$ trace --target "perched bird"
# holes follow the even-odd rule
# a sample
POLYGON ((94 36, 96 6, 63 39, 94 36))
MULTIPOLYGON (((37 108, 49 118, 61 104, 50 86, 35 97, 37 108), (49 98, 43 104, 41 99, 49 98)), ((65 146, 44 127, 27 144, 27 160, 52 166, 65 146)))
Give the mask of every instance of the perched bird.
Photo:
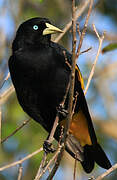
MULTIPOLYGON (((57 113, 57 109, 63 100, 68 86, 71 72, 71 70, 68 64, 71 64, 72 56, 65 48, 58 44, 51 41, 51 34, 59 32, 59 33, 63 32, 60 29, 52 25, 49 20, 45 18, 41 18, 37 17, 28 20, 21 24, 18 29, 14 40, 12 46, 12 54, 9 60, 9 68, 11 76, 12 81, 16 91, 17 96, 19 103, 25 112, 32 118, 39 123, 50 133, 57 113), (67 58, 68 63, 65 62, 67 58)), ((78 66, 76 66, 75 73, 75 84, 74 97, 76 92, 78 93, 78 96, 72 120, 69 131, 69 133, 66 144, 66 150, 75 158, 80 161, 82 165, 85 172, 89 173, 93 170, 95 162, 103 168, 107 169, 111 167, 111 164, 101 147, 98 143, 91 119, 85 97, 83 91, 83 80, 78 66)), ((58 140, 60 135, 62 125, 65 126, 65 119, 64 115, 60 112, 60 120, 59 124, 55 133, 55 139, 58 140)), ((68 95, 64 104, 64 108, 66 111, 68 104, 68 95)))

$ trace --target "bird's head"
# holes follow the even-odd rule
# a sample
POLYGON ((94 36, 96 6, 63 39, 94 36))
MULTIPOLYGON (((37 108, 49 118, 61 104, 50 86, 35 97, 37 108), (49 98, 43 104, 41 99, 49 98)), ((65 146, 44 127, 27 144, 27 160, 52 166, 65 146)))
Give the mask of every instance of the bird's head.
POLYGON ((22 45, 27 43, 28 44, 38 44, 45 43, 49 41, 50 41, 51 35, 51 34, 58 33, 62 33, 63 31, 56 27, 51 24, 49 20, 45 18, 41 18, 37 17, 38 18, 33 18, 26 21, 21 24, 18 29, 16 35, 16 39, 15 37, 16 42, 14 43, 19 43, 19 46, 23 46, 22 45))

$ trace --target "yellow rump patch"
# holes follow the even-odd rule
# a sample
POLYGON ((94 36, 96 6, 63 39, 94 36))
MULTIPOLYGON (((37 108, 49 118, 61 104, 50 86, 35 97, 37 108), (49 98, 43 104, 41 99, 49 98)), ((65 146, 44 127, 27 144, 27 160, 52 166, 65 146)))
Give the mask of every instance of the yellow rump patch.
MULTIPOLYGON (((74 114, 72 120, 70 127, 70 128, 69 132, 80 142, 81 146, 85 146, 86 144, 91 145, 92 145, 91 139, 89 133, 88 129, 88 125, 85 117, 82 111, 80 110, 79 112, 74 114)), ((65 121, 64 119, 61 123, 61 125, 65 126, 65 121)))

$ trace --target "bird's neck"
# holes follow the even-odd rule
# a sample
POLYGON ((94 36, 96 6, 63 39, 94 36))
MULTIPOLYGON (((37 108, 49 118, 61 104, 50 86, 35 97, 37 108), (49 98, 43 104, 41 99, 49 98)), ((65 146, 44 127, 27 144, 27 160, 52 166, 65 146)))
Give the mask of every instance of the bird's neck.
POLYGON ((32 47, 38 49, 43 47, 47 47, 49 46, 51 41, 50 40, 51 37, 49 36, 42 36, 38 38, 40 39, 35 39, 35 40, 33 39, 32 41, 31 37, 29 38, 22 37, 22 38, 17 36, 16 37, 13 42, 12 47, 13 52, 14 52, 20 49, 27 49, 27 48, 31 49, 32 47))

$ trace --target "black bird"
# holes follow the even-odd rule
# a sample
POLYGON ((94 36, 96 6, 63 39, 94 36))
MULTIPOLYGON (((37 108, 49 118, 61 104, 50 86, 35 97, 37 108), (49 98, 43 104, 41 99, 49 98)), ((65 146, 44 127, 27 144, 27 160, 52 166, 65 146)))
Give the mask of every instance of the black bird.
MULTIPOLYGON (((62 31, 56 27, 52 25, 48 19, 44 18, 40 18, 36 17, 28 20, 21 24, 18 29, 14 40, 12 46, 12 54, 9 60, 9 68, 11 76, 12 81, 16 91, 17 96, 19 103, 25 112, 36 121, 39 123, 50 133, 57 113, 57 109, 63 100, 69 82, 71 70, 66 61, 66 57, 69 64, 71 64, 72 56, 65 48, 58 44, 51 41, 51 34, 59 32, 61 33, 62 31)), ((75 110, 72 120, 66 145, 66 150, 75 158, 80 161, 85 171, 85 172, 89 173, 93 170, 95 162, 100 166, 106 169, 110 169, 111 164, 106 155, 97 141, 91 118, 83 91, 83 80, 78 66, 76 66, 75 79, 75 87, 74 94, 78 92, 78 99, 76 103, 75 110)), ((61 112, 60 117, 60 122, 55 134, 55 138, 59 140, 61 126, 65 124, 65 118, 61 112)), ((67 109, 68 97, 67 97, 64 108, 67 109)))

